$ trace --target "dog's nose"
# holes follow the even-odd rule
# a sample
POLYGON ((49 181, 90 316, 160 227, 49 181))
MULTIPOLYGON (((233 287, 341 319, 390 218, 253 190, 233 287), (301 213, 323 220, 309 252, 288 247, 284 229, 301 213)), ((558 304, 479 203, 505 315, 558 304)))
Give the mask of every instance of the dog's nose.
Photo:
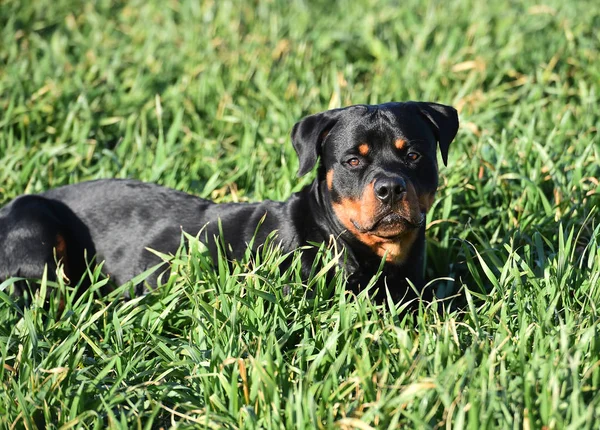
POLYGON ((375 194, 380 201, 385 204, 392 204, 396 201, 401 200, 406 192, 406 185, 404 179, 397 177, 383 177, 376 180, 374 184, 374 190, 375 194))

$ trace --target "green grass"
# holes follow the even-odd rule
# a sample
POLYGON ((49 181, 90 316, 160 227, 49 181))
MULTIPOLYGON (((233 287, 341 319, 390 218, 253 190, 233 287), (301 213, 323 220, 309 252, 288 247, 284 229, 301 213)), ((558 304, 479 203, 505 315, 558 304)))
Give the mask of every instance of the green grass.
MULTIPOLYGON (((460 110, 462 128, 450 149, 449 167, 442 167, 439 196, 428 218, 428 276, 447 300, 419 309, 413 318, 401 312, 402 305, 374 305, 367 291, 357 297, 344 291, 343 272, 328 285, 321 273, 314 276, 315 297, 307 297, 295 264, 284 274, 276 267, 283 254, 274 246, 229 268, 221 260, 213 267, 199 244, 191 237, 171 261, 173 275, 153 294, 127 301, 121 297, 128 284, 104 298, 97 293, 105 281, 93 272, 94 287, 76 300, 71 287, 42 280, 40 288, 52 297, 47 305, 38 297, 28 309, 21 309, 8 294, 10 281, 0 286, 0 428, 102 428, 109 427, 348 428, 599 428, 600 404, 600 141, 600 8, 596 1, 402 1, 305 1, 140 1, 4 0, 0 5, 0 206, 20 194, 96 178, 127 177, 151 181, 220 201, 283 199, 312 180, 296 178, 297 161, 288 136, 293 123, 306 114, 355 103, 424 100, 452 104, 460 110), (57 308, 61 297, 66 304, 62 315, 57 308)), ((323 247, 322 258, 333 265, 341 256, 323 247)))

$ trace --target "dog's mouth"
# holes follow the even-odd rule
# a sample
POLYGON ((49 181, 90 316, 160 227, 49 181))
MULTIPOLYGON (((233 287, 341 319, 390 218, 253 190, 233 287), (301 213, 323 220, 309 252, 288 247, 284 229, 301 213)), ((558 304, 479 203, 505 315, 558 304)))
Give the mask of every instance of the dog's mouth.
POLYGON ((376 218, 369 226, 362 226, 352 219, 353 224, 359 232, 376 236, 387 239, 393 239, 411 230, 420 228, 425 222, 425 213, 419 213, 419 218, 416 220, 412 220, 395 212, 387 212, 376 218))

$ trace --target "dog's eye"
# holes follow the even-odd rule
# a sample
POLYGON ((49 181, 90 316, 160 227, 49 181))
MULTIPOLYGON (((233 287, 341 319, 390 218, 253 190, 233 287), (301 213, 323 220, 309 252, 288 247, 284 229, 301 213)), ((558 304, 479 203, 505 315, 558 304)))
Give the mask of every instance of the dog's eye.
POLYGON ((411 152, 406 155, 406 156, 408 160, 413 162, 419 159, 421 155, 415 152, 411 152))
POLYGON ((359 166, 361 162, 360 161, 358 158, 354 157, 355 158, 349 158, 351 159, 347 160, 347 164, 351 166, 351 167, 355 167, 359 166))

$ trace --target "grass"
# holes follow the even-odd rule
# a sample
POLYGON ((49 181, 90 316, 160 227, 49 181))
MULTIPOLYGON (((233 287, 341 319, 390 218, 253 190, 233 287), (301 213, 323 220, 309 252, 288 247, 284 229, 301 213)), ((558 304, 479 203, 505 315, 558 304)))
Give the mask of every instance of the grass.
MULTIPOLYGON (((445 300, 421 307, 413 317, 402 313, 402 305, 372 304, 367 290, 357 297, 345 292, 342 272, 329 285, 319 272, 311 280, 317 294, 309 299, 300 283, 298 264, 281 274, 276 264, 283 256, 274 244, 228 269, 221 258, 214 267, 195 238, 186 237, 178 255, 168 257, 173 273, 166 284, 147 296, 125 301, 126 284, 106 297, 97 293, 104 283, 97 270, 89 274, 95 281, 91 290, 76 299, 72 287, 41 280, 40 286, 52 296, 48 305, 39 298, 23 310, 8 293, 12 280, 0 285, 0 426, 6 428, 151 428, 155 427, 268 428, 597 428, 600 411, 600 182, 600 109, 600 8, 595 1, 414 1, 311 1, 137 1, 5 0, 0 7, 0 205, 20 194, 101 177, 130 177, 159 183, 219 201, 282 200, 312 180, 296 178, 297 161, 289 140, 290 127, 303 115, 342 105, 414 99, 449 103, 460 109, 462 127, 450 150, 449 167, 442 167, 439 197, 428 217, 428 274, 445 300), (66 304, 62 315, 57 309, 61 297, 66 304)), ((324 247, 320 257, 334 266, 342 256, 324 247)))

